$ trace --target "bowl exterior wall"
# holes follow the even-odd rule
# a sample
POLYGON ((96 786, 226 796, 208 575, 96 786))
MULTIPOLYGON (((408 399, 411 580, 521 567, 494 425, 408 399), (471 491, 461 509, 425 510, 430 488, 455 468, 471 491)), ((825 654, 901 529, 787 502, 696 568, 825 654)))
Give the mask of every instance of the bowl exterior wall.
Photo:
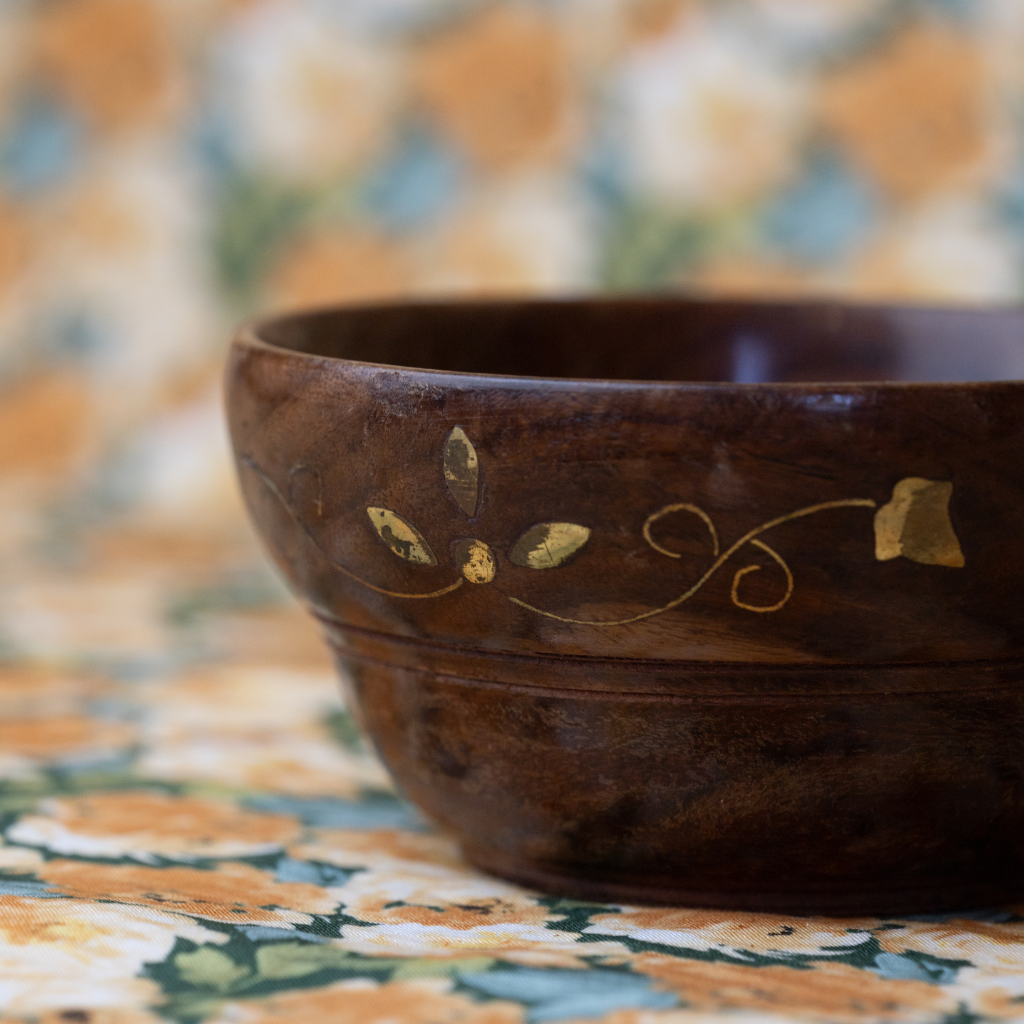
POLYGON ((320 359, 240 341, 228 372, 228 413, 242 486, 253 519, 292 587, 323 617, 393 635, 493 653, 793 664, 898 663, 1024 657, 1024 385, 1010 383, 959 387, 657 385, 515 380, 422 372, 320 359), (472 446, 473 471, 460 483, 452 473, 452 438, 472 446), (487 572, 464 574, 463 553, 483 544, 487 572))
POLYGON ((789 913, 886 914, 964 910, 1020 900, 1024 892, 1024 703, 1019 678, 1012 688, 970 692, 732 695, 630 694, 498 684, 344 658, 350 698, 402 792, 461 839, 469 858, 486 869, 537 888, 583 899, 728 907, 789 913))
POLYGON ((668 901, 802 912, 926 912, 1017 899, 1024 860, 1024 601, 1024 384, 945 387, 578 384, 431 373, 302 356, 243 337, 234 346, 228 373, 228 411, 240 478, 252 518, 290 585, 317 616, 352 678, 353 704, 399 785, 426 813, 456 832, 477 864, 526 883, 587 898, 668 901))

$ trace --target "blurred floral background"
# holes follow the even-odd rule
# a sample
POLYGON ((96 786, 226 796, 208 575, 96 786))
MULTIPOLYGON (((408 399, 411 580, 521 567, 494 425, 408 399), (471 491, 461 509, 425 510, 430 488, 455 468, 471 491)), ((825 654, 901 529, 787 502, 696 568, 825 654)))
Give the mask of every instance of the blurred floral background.
POLYGON ((655 917, 620 927, 677 958, 668 966, 640 945, 574 944, 603 908, 545 902, 474 874, 401 803, 359 740, 313 627, 269 570, 244 520, 222 426, 219 377, 231 325, 255 311, 414 294, 679 290, 701 293, 983 303, 1019 301, 1024 290, 1024 0, 0 0, 0 888, 0 1017, 156 1024, 148 1005, 183 1023, 214 1018, 226 999, 287 990, 287 1000, 230 1020, 279 1021, 351 1009, 354 989, 316 988, 345 977, 404 1024, 453 1019, 503 1024, 597 1017, 624 1007, 752 1008, 759 1020, 868 1021, 1020 1019, 1024 964, 1018 913, 945 925, 829 926, 780 941, 803 924, 762 919, 655 917), (431 957, 474 955, 460 991, 431 957), (493 907, 503 931, 466 920, 493 907), (81 1007, 122 1009, 125 1016, 90 1017, 81 1007), (484 992, 518 1001, 477 1005, 484 992))
MULTIPOLYGON (((0 551, 9 585, 27 552, 69 559, 82 529, 107 531, 105 565, 128 541, 116 518, 132 508, 134 533, 196 545, 205 537, 218 558, 244 535, 220 426, 217 376, 231 324, 256 310, 410 294, 682 289, 707 293, 806 294, 976 302, 1017 300, 1024 285, 1024 3, 1003 0, 4 0, 0 12, 0 551)), ((59 614, 32 614, 21 591, 0 625, 7 648, 59 650, 59 614)), ((108 596, 134 615, 139 603, 126 593, 108 596)))

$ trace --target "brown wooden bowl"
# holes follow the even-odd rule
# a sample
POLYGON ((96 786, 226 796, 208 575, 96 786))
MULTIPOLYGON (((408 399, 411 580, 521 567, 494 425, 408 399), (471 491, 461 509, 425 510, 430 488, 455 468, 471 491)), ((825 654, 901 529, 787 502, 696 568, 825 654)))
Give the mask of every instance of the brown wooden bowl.
POLYGON ((431 817, 456 833, 474 864, 540 889, 589 899, 678 903, 802 913, 908 913, 976 907, 1024 897, 1024 382, 1024 333, 1024 312, 654 300, 410 304, 293 315, 243 328, 234 342, 227 379, 231 432, 249 510, 279 566, 320 623, 350 681, 352 704, 400 788, 431 817))

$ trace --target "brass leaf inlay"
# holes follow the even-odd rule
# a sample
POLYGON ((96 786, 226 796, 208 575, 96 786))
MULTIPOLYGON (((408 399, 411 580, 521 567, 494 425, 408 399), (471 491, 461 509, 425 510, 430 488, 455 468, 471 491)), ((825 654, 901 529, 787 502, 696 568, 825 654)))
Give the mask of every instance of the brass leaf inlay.
MULTIPOLYGON (((240 465, 252 472, 261 482, 267 493, 272 496, 327 564, 349 579, 377 593, 396 598, 425 600, 438 598, 459 589, 465 581, 461 578, 446 586, 430 592, 400 592, 381 587, 359 576, 333 558, 298 510, 293 507, 289 500, 271 477, 249 456, 241 456, 240 465)), ((316 510, 319 517, 321 508, 316 510)))
POLYGON ((918 563, 959 568, 964 566, 965 559, 949 516, 948 507, 954 485, 948 481, 935 481, 911 476, 900 481, 894 486, 892 500, 877 511, 874 521, 876 544, 876 558, 881 561, 893 559, 901 555, 918 563))
POLYGON ((482 541, 474 539, 458 541, 454 548, 455 560, 463 576, 468 582, 480 584, 489 583, 494 577, 497 569, 496 560, 489 546, 482 541))
POLYGON ((438 561, 426 541, 415 527, 397 513, 384 508, 370 506, 366 511, 377 533, 394 554, 415 564, 434 566, 438 561))
POLYGON ((515 564, 536 569, 545 569, 559 566, 586 544, 590 537, 592 531, 584 526, 565 522, 550 522, 535 525, 526 531, 516 542, 509 555, 511 561, 515 564))
POLYGON ((448 490, 463 511, 471 518, 475 515, 478 501, 479 462, 475 448, 462 428, 457 425, 450 433, 445 443, 443 461, 444 476, 448 490))

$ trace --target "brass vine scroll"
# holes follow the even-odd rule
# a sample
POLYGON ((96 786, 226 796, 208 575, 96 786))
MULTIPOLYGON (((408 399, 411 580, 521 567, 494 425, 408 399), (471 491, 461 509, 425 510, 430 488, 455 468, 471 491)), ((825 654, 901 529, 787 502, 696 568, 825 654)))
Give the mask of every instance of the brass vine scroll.
MULTIPOLYGON (((756 562, 739 567, 733 574, 729 595, 734 606, 758 614, 778 613, 789 601, 795 590, 794 574, 781 554, 760 537, 774 528, 814 514, 844 508, 874 508, 875 559, 885 562, 902 556, 919 563, 958 569, 966 564, 949 512, 953 483, 908 476, 895 483, 891 500, 881 507, 871 498, 848 498, 818 503, 775 517, 748 531, 723 551, 717 528, 708 513, 694 503, 667 504, 647 517, 640 533, 653 551, 675 560, 683 557, 656 540, 651 528, 671 513, 695 515, 709 535, 712 561, 705 571, 686 591, 666 603, 628 617, 607 620, 575 618, 542 609, 506 593, 507 600, 533 613, 567 624, 598 627, 624 626, 658 616, 688 601, 747 544, 768 557, 784 573, 785 591, 771 604, 753 604, 740 594, 744 579, 764 567, 756 562)), ((311 477, 317 485, 313 505, 318 519, 323 516, 323 486, 319 471, 304 463, 295 464, 289 477, 288 495, 249 457, 239 460, 256 475, 330 565, 350 579, 378 593, 401 599, 431 599, 449 594, 466 582, 489 585, 496 577, 500 564, 497 550, 481 539, 466 536, 451 543, 452 563, 460 575, 452 584, 431 592, 396 592, 374 585, 333 560, 291 501, 294 482, 311 477)), ((573 522, 543 521, 525 530, 506 555, 513 565, 533 569, 553 569, 568 563, 590 542, 592 528, 573 522)), ((478 452, 464 429, 455 425, 448 434, 442 447, 442 470, 447 491, 467 518, 475 519, 480 508, 481 478, 478 452)), ((365 508, 372 529, 391 554, 413 566, 436 567, 440 562, 424 535, 403 514, 373 503, 365 508)))
POLYGON ((644 525, 643 534, 649 545, 662 554, 675 558, 681 557, 656 543, 651 535, 651 525, 671 511, 685 510, 697 515, 704 523, 713 539, 716 558, 705 572, 689 589, 668 603, 629 617, 612 620, 578 619, 543 610, 514 597, 509 597, 510 601, 537 614, 570 624, 608 627, 628 625, 662 614, 680 605, 694 596, 736 552, 749 543, 768 554, 783 570, 787 583, 785 595, 777 602, 767 606, 751 605, 739 598, 739 585, 744 576, 761 568, 757 563, 746 566, 735 572, 731 589, 731 599, 736 606, 752 612, 767 613, 778 611, 789 601, 794 589, 793 576, 786 562, 772 547, 757 539, 759 535, 785 523, 826 510, 849 507, 878 507, 872 499, 843 499, 809 506, 768 521, 745 534, 723 552, 719 553, 718 534, 709 516, 697 506, 689 504, 668 505, 649 516, 644 525))

